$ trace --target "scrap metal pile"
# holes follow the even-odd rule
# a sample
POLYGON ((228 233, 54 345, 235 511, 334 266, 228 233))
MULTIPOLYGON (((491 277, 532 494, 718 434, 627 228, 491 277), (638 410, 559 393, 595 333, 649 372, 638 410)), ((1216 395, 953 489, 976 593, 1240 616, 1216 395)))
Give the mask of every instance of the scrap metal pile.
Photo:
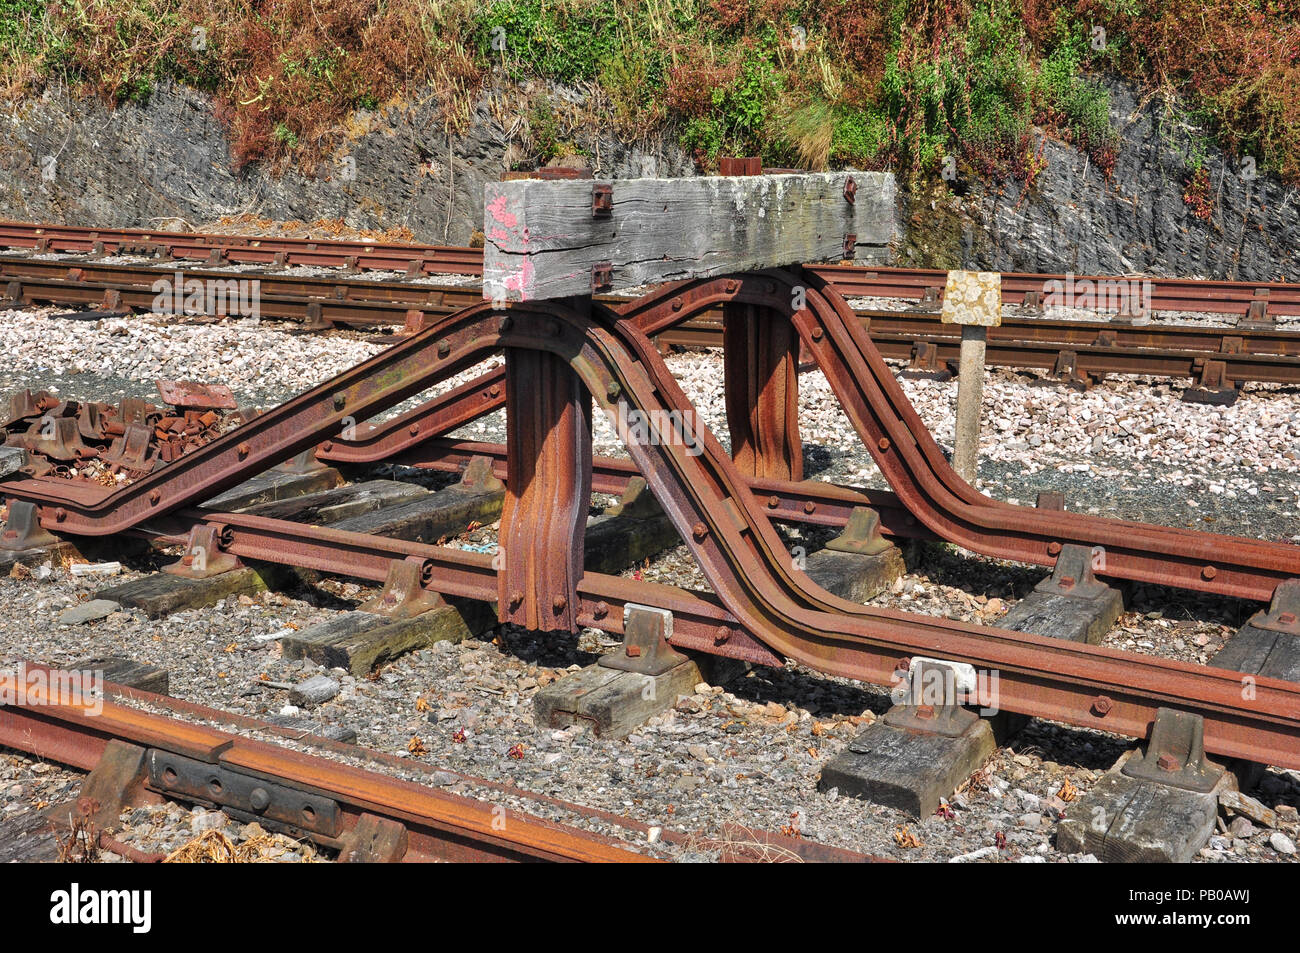
POLYGON ((0 423, 5 445, 26 450, 29 460, 19 471, 26 476, 87 481, 110 487, 126 484, 203 446, 245 422, 250 412, 238 411, 228 388, 160 380, 157 386, 165 404, 156 405, 139 398, 125 398, 117 404, 60 399, 44 391, 24 390, 9 396, 7 411, 0 423))

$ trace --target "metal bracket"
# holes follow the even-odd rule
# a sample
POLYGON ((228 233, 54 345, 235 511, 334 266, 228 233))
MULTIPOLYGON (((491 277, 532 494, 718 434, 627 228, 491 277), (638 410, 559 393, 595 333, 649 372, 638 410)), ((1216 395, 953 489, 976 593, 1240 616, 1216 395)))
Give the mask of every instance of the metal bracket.
POLYGON ((611 516, 625 516, 631 518, 642 518, 656 516, 662 513, 662 509, 642 476, 637 475, 631 477, 618 503, 605 508, 602 515, 611 516))
POLYGON ((1108 594, 1110 587, 1096 579, 1092 568, 1093 550, 1081 545, 1067 544, 1061 549, 1051 576, 1035 585, 1035 591, 1081 598, 1096 598, 1108 594))
POLYGON ((47 547, 58 543, 58 539, 40 526, 38 512, 35 504, 29 501, 11 500, 8 509, 8 516, 0 535, 0 550, 13 551, 22 551, 47 547))
POLYGON ((842 259, 847 260, 851 260, 855 258, 857 239, 857 233, 848 233, 843 237, 842 259))
POLYGON ((613 200, 612 195, 612 184, 595 184, 592 188, 592 219, 607 219, 612 217, 613 200))
POLYGON ((185 552, 178 561, 162 567, 162 571, 175 575, 197 579, 208 578, 238 569, 244 565, 237 556, 224 551, 232 540, 232 533, 227 527, 214 524, 200 524, 191 528, 185 552))
POLYGON ((947 381, 953 376, 946 361, 941 361, 938 346, 935 342, 920 340, 914 341, 909 366, 899 374, 909 379, 930 379, 938 381, 947 381))
POLYGON ((669 644, 673 631, 673 616, 668 610, 629 603, 624 606, 624 628, 623 651, 604 655, 597 662, 601 666, 653 676, 662 674, 688 661, 688 657, 675 651, 669 644))
POLYGON ((1269 610, 1265 612, 1259 612, 1250 618, 1247 624, 1255 628, 1278 632, 1300 637, 1300 580, 1288 579, 1279 584, 1274 592, 1269 610))
POLYGON ((277 472, 302 475, 316 472, 329 468, 316 458, 316 448, 309 448, 273 468, 277 472))
POLYGON ((609 261, 602 261, 592 265, 591 288, 593 292, 604 290, 608 290, 612 285, 612 263, 609 261))
POLYGON ((159 794, 178 795, 185 799, 214 805, 238 816, 277 823, 326 837, 335 838, 341 831, 341 810, 336 800, 302 791, 259 777, 238 772, 219 764, 209 764, 157 749, 148 751, 148 787, 159 794))
POLYGON ((1072 350, 1061 350, 1058 355, 1052 371, 1052 376, 1068 386, 1076 389, 1085 390, 1090 386, 1091 382, 1088 375, 1079 371, 1077 352, 1072 350))
POLYGON ((1249 302, 1247 313, 1237 321, 1236 327, 1244 329, 1265 330, 1274 330, 1277 325, 1276 316, 1269 314, 1268 307, 1268 289, 1256 289, 1254 299, 1249 302))
POLYGON ((1123 775, 1200 793, 1208 793, 1216 787, 1224 774, 1225 768, 1206 759, 1203 741, 1204 722, 1201 716, 1162 707, 1157 710, 1146 752, 1135 751, 1120 770, 1123 775))
POLYGON ((852 553, 862 555, 879 555, 892 548, 893 544, 882 536, 881 531, 879 513, 870 507, 855 507, 851 512, 844 531, 826 544, 825 548, 834 551, 852 553))
MULTIPOLYGON (((950 737, 959 737, 965 734, 973 724, 980 720, 976 713, 960 706, 903 705, 892 708, 880 717, 881 722, 895 728, 950 737)), ((849 750, 855 750, 851 741, 849 750)))
POLYGON ((152 432, 153 428, 142 421, 138 423, 130 423, 126 425, 123 436, 114 441, 103 457, 105 463, 139 473, 148 473, 157 465, 158 457, 150 455, 152 432))
POLYGON ((390 563, 383 589, 377 597, 360 604, 359 610, 398 619, 407 619, 446 605, 440 594, 425 589, 424 584, 432 574, 432 566, 420 557, 412 556, 404 560, 395 560, 390 563))
POLYGON ((493 462, 491 458, 483 455, 477 455, 472 457, 466 465, 458 485, 461 488, 474 491, 495 492, 504 490, 504 484, 495 474, 493 470, 493 462))

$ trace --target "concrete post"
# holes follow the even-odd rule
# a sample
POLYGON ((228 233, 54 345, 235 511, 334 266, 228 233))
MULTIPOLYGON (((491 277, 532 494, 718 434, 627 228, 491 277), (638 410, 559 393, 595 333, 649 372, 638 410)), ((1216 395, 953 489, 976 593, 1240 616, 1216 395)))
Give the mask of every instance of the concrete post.
POLYGON ((948 273, 941 317, 943 323, 960 325, 962 329, 961 340, 953 467, 962 478, 973 484, 977 472, 978 452, 987 331, 988 327, 1001 325, 1000 273, 952 271, 948 273))

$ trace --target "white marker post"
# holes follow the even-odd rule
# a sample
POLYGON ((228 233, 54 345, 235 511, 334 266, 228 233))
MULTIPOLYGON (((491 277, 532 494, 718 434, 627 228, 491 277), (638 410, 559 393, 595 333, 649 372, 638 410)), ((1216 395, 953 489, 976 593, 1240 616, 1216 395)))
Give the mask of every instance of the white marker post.
POLYGON ((961 325, 962 331, 960 350, 953 467, 962 478, 973 484, 976 478, 987 336, 987 328, 1001 325, 1000 273, 984 272, 949 271, 941 314, 941 323, 961 325))

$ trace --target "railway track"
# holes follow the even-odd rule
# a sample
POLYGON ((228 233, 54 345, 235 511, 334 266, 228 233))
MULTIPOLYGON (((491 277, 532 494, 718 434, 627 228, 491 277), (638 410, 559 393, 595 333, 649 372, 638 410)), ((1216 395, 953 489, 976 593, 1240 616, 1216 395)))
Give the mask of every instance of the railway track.
MULTIPOLYGON (((384 352, 161 466, 145 467, 124 486, 51 478, 31 470, 3 482, 14 530, 65 538, 142 537, 164 542, 188 539, 179 574, 207 572, 207 561, 255 560, 383 583, 393 602, 446 599, 494 604, 496 620, 541 633, 591 627, 622 638, 628 651, 611 668, 655 678, 691 652, 781 668, 790 659, 827 675, 892 686, 921 659, 999 675, 1002 710, 1155 742, 1155 726, 1171 717, 1194 719, 1195 747, 1236 762, 1300 769, 1300 681, 1262 671, 1243 692, 1243 670, 1187 664, 1038 634, 885 610, 833 595, 792 564, 778 522, 843 526, 847 549, 867 555, 890 537, 936 538, 988 557, 1051 568, 1059 591, 1147 583, 1275 605, 1253 623, 1270 632, 1295 633, 1296 546, 1002 503, 983 496, 954 472, 886 365, 891 334, 911 335, 920 312, 862 315, 844 301, 842 268, 795 268, 679 282, 632 300, 600 298, 493 305, 466 291, 384 282, 258 275, 271 307, 302 307, 302 318, 317 325, 351 314, 358 325, 402 308, 408 333, 384 352), (215 496, 305 452, 328 464, 395 463, 450 470, 481 457, 504 486, 497 555, 207 506, 215 496), (689 591, 584 568, 583 539, 592 491, 619 492, 642 478, 699 567, 710 591, 689 591), (887 493, 803 481, 795 369, 802 360, 821 370, 849 423, 891 487, 887 493), (723 343, 730 454, 703 425, 661 356, 664 342, 707 333, 723 343), (506 363, 382 424, 364 423, 504 351, 506 363), (507 440, 501 446, 450 442, 451 430, 504 406, 507 440), (593 405, 615 421, 631 463, 592 457, 590 423, 593 405), (806 306, 789 313, 796 290, 806 306), (413 304, 408 294, 443 296, 413 304)), ((18 293, 99 295, 104 308, 136 306, 165 269, 0 257, 18 293)), ((1105 332, 1106 350, 1151 351, 1132 342, 1166 331, 1115 326, 1071 321, 1072 345, 1105 332)), ((1208 339, 1181 328, 1179 360, 1217 361, 1248 336, 1241 330, 1198 354, 1184 342, 1208 339)), ((1261 328, 1259 347, 1276 347, 1271 364, 1295 367, 1289 335, 1261 328)), ((1210 311, 1247 303, 1240 290, 1213 283, 1201 298, 1210 311)), ((1161 300, 1180 301, 1193 293, 1178 284, 1161 300)), ((1289 291, 1270 289, 1268 301, 1285 307, 1289 291)))
MULTIPOLYGON (((1207 750, 1259 762, 1300 768, 1300 687, 1260 678, 1254 699, 1242 700, 1239 675, 1026 635, 870 610, 809 588, 785 568, 785 550, 770 525, 782 508, 776 493, 764 501, 707 432, 697 434, 705 452, 689 453, 680 439, 628 443, 633 459, 703 568, 716 596, 644 587, 575 568, 560 542, 508 505, 502 524, 502 548, 520 554, 541 546, 548 555, 507 561, 516 573, 563 571, 562 580, 543 583, 541 592, 568 587, 570 595, 533 603, 526 583, 496 569, 490 556, 192 507, 256 472, 321 443, 337 445, 342 418, 364 420, 505 348, 571 354, 586 386, 604 406, 617 413, 618 402, 659 419, 684 419, 690 409, 647 336, 714 306, 778 301, 786 291, 769 275, 693 282, 654 293, 615 312, 598 305, 595 325, 555 305, 514 306, 504 318, 484 304, 458 312, 340 376, 121 489, 42 479, 10 480, 5 495, 37 506, 41 525, 60 534, 92 536, 205 526, 228 554, 384 581, 394 563, 418 561, 424 586, 451 597, 501 602, 505 616, 529 627, 588 625, 622 634, 624 606, 649 602, 674 616, 673 645, 772 665, 791 657, 828 673, 889 685, 901 656, 938 656, 1001 673, 1004 708, 1142 738, 1160 707, 1174 703, 1204 719, 1207 750)), ((1265 601, 1300 568, 1296 547, 996 503, 978 494, 953 473, 854 317, 832 290, 822 284, 795 321, 800 338, 817 361, 911 520, 933 535, 986 555, 1051 567, 1066 545, 1105 550, 1104 575, 1265 601)), ((562 500, 587 500, 593 476, 578 462, 553 469, 542 495, 553 516, 562 500)), ((815 515, 818 503, 793 481, 783 487, 805 517, 815 515)), ((531 384, 527 400, 546 406, 544 381, 531 384)), ((507 488, 521 485, 507 451, 507 488)), ((431 428, 413 436, 408 426, 401 443, 437 436, 431 428)))
MULTIPOLYGON (((156 282, 172 282, 177 267, 106 264, 94 259, 109 254, 158 252, 176 260, 203 261, 199 270, 186 269, 185 277, 218 286, 231 274, 213 269, 232 264, 282 267, 299 264, 340 268, 339 277, 304 278, 262 273, 240 273, 260 282, 258 313, 320 330, 335 326, 418 328, 434 316, 472 305, 482 297, 478 287, 351 278, 356 271, 405 271, 408 278, 441 273, 475 273, 475 249, 199 235, 178 235, 176 243, 154 249, 156 233, 0 224, 0 242, 16 249, 92 255, 88 260, 64 261, 0 255, 0 280, 10 301, 99 308, 101 314, 119 309, 152 310, 157 299, 156 282)), ((1230 401, 1242 382, 1300 384, 1300 333, 1279 327, 1274 318, 1300 314, 1300 292, 1291 285, 1158 280, 1143 295, 1148 311, 1172 310, 1239 319, 1230 327, 1107 320, 1055 320, 1043 316, 1044 288, 1060 287, 1059 304, 1083 306, 1096 294, 1093 286, 1127 279, 1004 274, 1004 301, 1020 304, 1024 314, 1007 315, 1002 326, 990 329, 986 361, 993 366, 1037 369, 1079 387, 1111 374, 1138 374, 1188 379, 1230 401)), ((924 270, 812 266, 806 271, 829 283, 840 295, 916 299, 917 309, 860 309, 856 312, 884 357, 910 361, 918 372, 941 373, 957 362, 959 333, 938 320, 944 273, 924 270)), ((661 346, 718 347, 722 338, 721 313, 714 310, 664 332, 657 339, 661 346)), ((614 307, 622 299, 598 298, 614 307)))
MULTIPOLYGON (((50 817, 94 816, 103 847, 136 860, 157 861, 161 856, 141 856, 110 837, 122 809, 160 797, 216 809, 339 852, 340 859, 356 862, 497 862, 632 863, 656 861, 645 849, 650 827, 619 815, 466 775, 457 775, 459 783, 487 800, 447 792, 422 781, 439 769, 429 764, 293 731, 248 717, 112 683, 102 682, 93 696, 85 696, 55 668, 27 663, 15 674, 0 676, 0 746, 89 773, 81 799, 70 811, 57 804, 50 817), (490 800, 504 795, 622 833, 617 837, 546 819, 490 800)), ((717 837, 657 831, 660 855, 687 844, 696 849, 717 849, 725 862, 867 862, 876 857, 747 828, 719 832, 717 837)))

